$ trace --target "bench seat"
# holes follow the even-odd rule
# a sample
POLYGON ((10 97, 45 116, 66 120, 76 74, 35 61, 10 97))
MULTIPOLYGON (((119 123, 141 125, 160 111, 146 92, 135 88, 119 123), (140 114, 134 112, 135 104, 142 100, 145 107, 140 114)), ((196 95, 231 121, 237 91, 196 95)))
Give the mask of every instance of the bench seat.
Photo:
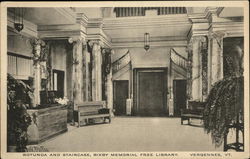
POLYGON ((104 124, 107 118, 108 119, 110 124, 111 120, 111 112, 109 108, 105 108, 105 101, 90 101, 92 102, 87 102, 81 103, 76 105, 78 110, 77 109, 78 119, 78 127, 80 127, 82 122, 84 121, 86 125, 90 123, 90 119, 104 118, 103 119, 104 124))
POLYGON ((190 124, 190 119, 194 118, 195 119, 201 119, 202 121, 203 117, 204 105, 206 103, 202 102, 192 101, 188 101, 188 104, 189 108, 187 109, 182 109, 181 112, 181 125, 183 125, 183 121, 186 120, 188 120, 188 124, 190 124))

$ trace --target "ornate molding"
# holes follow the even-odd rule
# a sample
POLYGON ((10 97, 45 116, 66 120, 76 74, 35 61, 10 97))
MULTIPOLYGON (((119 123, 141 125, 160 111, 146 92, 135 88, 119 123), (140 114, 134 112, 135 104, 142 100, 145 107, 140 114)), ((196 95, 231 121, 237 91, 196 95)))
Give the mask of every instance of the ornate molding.
POLYGON ((100 40, 89 40, 89 42, 88 43, 91 48, 92 48, 96 45, 102 47, 104 47, 104 43, 100 40))
POLYGON ((214 38, 218 40, 222 39, 227 36, 227 32, 225 31, 212 31, 214 32, 210 32, 208 36, 210 38, 208 39, 214 38))
POLYGON ((68 38, 68 41, 71 45, 73 43, 74 45, 75 43, 79 45, 79 44, 83 43, 81 44, 86 45, 86 41, 84 37, 76 36, 78 37, 72 37, 68 38))

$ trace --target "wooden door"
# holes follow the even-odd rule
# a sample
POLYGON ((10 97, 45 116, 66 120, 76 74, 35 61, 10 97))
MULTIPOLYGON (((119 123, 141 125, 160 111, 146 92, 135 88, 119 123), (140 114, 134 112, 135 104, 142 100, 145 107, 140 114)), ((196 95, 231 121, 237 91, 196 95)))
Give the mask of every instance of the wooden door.
POLYGON ((164 108, 165 104, 164 100, 165 92, 164 81, 165 83, 164 76, 164 72, 162 71, 160 72, 138 72, 138 110, 137 114, 141 116, 159 116, 166 115, 164 108))
POLYGON ((186 80, 174 80, 173 82, 173 86, 174 102, 174 116, 175 116, 179 117, 180 115, 181 109, 187 108, 186 107, 186 80))
POLYGON ((114 90, 113 94, 114 98, 114 107, 115 111, 114 114, 117 115, 126 115, 126 99, 128 98, 129 82, 126 80, 123 80, 119 81, 114 81, 114 90))

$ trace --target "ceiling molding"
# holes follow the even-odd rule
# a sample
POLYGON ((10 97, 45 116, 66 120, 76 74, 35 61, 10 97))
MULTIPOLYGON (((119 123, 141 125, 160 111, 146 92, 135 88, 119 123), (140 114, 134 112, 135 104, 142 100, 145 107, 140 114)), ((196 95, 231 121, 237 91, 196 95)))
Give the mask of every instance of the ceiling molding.
POLYGON ((103 19, 101 18, 97 18, 93 19, 89 19, 88 21, 87 28, 102 28, 103 26, 103 19))
POLYGON ((148 28, 153 27, 153 28, 157 27, 161 27, 164 25, 165 27, 170 26, 190 25, 192 24, 188 21, 188 19, 187 14, 179 14, 175 15, 165 15, 154 17, 134 17, 114 18, 110 18, 104 19, 103 28, 105 30, 125 29, 134 28, 148 28))
POLYGON ((88 20, 87 16, 83 13, 77 13, 76 20, 76 22, 80 24, 85 27, 87 27, 88 21, 88 20))
POLYGON ((226 32, 226 37, 231 37, 244 36, 244 23, 242 22, 225 22, 223 23, 213 23, 209 29, 209 32, 222 31, 226 32))
POLYGON ((79 30, 74 30, 76 31, 39 31, 39 37, 42 38, 47 38, 45 39, 52 38, 68 38, 74 36, 81 36, 85 34, 83 33, 79 30))

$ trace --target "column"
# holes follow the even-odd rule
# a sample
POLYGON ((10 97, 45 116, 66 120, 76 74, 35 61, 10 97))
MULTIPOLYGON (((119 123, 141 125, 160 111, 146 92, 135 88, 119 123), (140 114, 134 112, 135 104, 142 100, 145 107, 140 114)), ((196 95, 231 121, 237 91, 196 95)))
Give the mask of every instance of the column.
POLYGON ((82 62, 83 60, 82 67, 82 76, 83 80, 82 83, 83 83, 82 87, 83 97, 83 101, 89 101, 89 86, 88 88, 89 82, 89 67, 88 65, 90 60, 89 53, 87 49, 87 45, 85 41, 83 44, 83 57, 82 62))
POLYGON ((40 62, 42 45, 46 45, 45 44, 42 40, 38 39, 33 39, 31 43, 32 43, 33 49, 33 66, 34 70, 33 75, 34 79, 33 83, 34 93, 34 107, 38 106, 40 103, 40 98, 41 82, 41 71, 40 62))
MULTIPOLYGON (((110 71, 108 75, 107 76, 106 93, 107 91, 106 96, 107 94, 107 107, 111 109, 112 111, 113 109, 113 87, 112 78, 112 74, 111 59, 111 55, 110 58, 110 71)), ((115 51, 111 50, 111 54, 115 53, 113 52, 115 51)))
POLYGON ((93 40, 89 42, 89 43, 92 48, 93 63, 92 64, 92 100, 95 101, 101 101, 102 99, 102 79, 101 74, 102 69, 101 67, 102 63, 101 50, 101 42, 97 40, 93 40))
POLYGON ((225 32, 219 31, 217 32, 212 32, 209 37, 210 37, 210 49, 209 47, 210 53, 210 62, 211 66, 210 75, 210 82, 208 82, 212 85, 216 82, 222 79, 223 79, 223 37, 226 35, 225 32))
POLYGON ((81 103, 83 100, 83 93, 82 89, 83 83, 82 85, 83 78, 82 73, 83 55, 82 57, 83 51, 83 43, 85 43, 85 41, 83 37, 72 37, 68 39, 69 43, 73 43, 73 50, 72 67, 72 88, 73 90, 72 97, 74 105, 74 110, 78 109, 76 108, 76 104, 78 103, 81 103))
POLYGON ((201 62, 200 47, 200 43, 201 37, 199 36, 195 37, 192 37, 192 75, 191 82, 192 80, 192 85, 191 90, 192 88, 191 96, 192 100, 197 100, 198 102, 201 98, 201 93, 202 95, 201 88, 201 62))

